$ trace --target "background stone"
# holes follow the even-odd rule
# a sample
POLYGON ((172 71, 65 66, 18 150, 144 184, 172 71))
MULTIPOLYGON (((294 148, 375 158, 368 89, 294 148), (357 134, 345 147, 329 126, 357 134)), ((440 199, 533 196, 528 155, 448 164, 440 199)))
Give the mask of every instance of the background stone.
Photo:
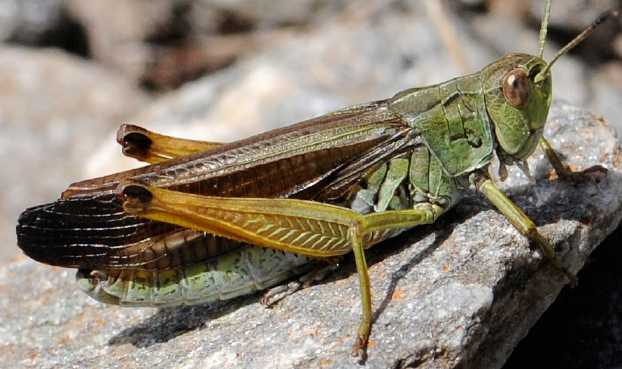
POLYGON ((0 3, 0 40, 10 40, 29 43, 35 43, 45 37, 45 34, 59 27, 63 20, 62 13, 63 0, 2 0, 0 3))
POLYGON ((155 0, 136 0, 132 1, 116 0, 95 0, 91 1, 69 0, 65 2, 69 13, 84 26, 92 56, 97 61, 109 67, 114 68, 123 73, 127 78, 139 80, 149 60, 151 51, 147 42, 148 38, 156 34, 160 31, 165 31, 167 25, 172 21, 174 6, 181 1, 155 0))

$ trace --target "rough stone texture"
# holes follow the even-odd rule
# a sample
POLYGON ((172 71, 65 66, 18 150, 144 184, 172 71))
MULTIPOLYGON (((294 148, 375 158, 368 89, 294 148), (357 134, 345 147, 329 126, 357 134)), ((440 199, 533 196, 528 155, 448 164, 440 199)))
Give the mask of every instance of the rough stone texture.
POLYGON ((115 140, 111 129, 148 100, 143 93, 116 74, 97 66, 55 50, 40 50, 3 46, 0 50, 0 158, 3 173, 0 179, 0 258, 14 253, 16 220, 18 215, 26 206, 30 206, 57 198, 69 183, 83 178, 84 159, 91 153, 103 136, 108 135, 107 140, 115 140))
MULTIPOLYGON (((110 307, 92 301, 77 291, 73 283, 73 271, 42 266, 27 259, 0 268, 0 356, 17 367, 54 368, 58 367, 239 368, 360 368, 349 359, 350 344, 359 318, 358 282, 350 259, 346 259, 341 270, 326 281, 288 297, 272 309, 262 308, 256 295, 214 305, 163 310, 110 307)), ((499 368, 519 341, 557 296, 565 282, 509 223, 478 196, 471 194, 436 225, 416 229, 376 247, 369 254, 376 320, 372 334, 367 367, 377 368, 417 366, 423 368, 499 368)), ((619 223, 622 212, 622 157, 616 138, 603 120, 584 111, 564 104, 555 104, 545 133, 573 167, 578 169, 600 164, 609 168, 608 175, 599 181, 576 185, 548 179, 551 169, 539 151, 529 160, 538 182, 532 185, 516 170, 504 184, 514 200, 534 218, 544 235, 555 243, 565 264, 575 271, 580 269, 591 252, 619 223)))

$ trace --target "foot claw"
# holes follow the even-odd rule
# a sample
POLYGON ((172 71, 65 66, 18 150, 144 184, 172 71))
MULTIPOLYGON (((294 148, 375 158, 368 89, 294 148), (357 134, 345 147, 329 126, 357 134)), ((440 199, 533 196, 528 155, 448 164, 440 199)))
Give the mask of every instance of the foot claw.
POLYGON ((359 363, 362 364, 367 360, 367 340, 362 337, 359 335, 356 336, 355 342, 353 346, 351 355, 354 359, 355 357, 359 363))

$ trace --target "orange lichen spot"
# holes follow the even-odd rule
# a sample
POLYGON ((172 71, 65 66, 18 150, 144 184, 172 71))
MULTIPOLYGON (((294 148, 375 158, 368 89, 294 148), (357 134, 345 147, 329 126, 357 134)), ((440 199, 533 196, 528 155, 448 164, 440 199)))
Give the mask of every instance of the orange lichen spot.
POLYGON ((58 345, 62 346, 66 346, 68 343, 72 341, 72 338, 68 335, 67 334, 62 336, 57 340, 58 345))
POLYGON ((97 316, 93 319, 92 319, 90 323, 92 328, 96 328, 103 327, 107 322, 106 320, 98 316, 97 316))
POLYGON ((376 346, 376 342, 374 340, 370 339, 368 341, 368 349, 372 349, 376 346))
POLYGON ((399 301, 403 300, 404 296, 404 294, 403 290, 398 288, 392 293, 391 298, 392 301, 399 301))
POLYGON ((307 330, 306 331, 305 333, 310 336, 314 337, 318 337, 320 335, 320 331, 318 327, 315 327, 315 328, 307 330))
POLYGON ((24 254, 18 254, 9 259, 9 262, 17 262, 22 261, 28 259, 28 257, 24 254))

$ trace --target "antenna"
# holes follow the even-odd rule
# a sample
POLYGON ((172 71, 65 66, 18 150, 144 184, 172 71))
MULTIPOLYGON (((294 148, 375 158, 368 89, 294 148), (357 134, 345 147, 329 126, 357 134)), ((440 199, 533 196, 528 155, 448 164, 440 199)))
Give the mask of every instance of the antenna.
POLYGON ((557 53, 549 63, 546 66, 542 71, 537 74, 534 80, 535 84, 545 79, 550 70, 552 66, 561 56, 565 54, 591 35, 594 30, 600 25, 604 22, 611 17, 615 17, 619 16, 619 10, 614 10, 612 9, 603 13, 583 31, 561 49, 557 53))
POLYGON ((538 57, 543 58, 544 49, 545 45, 548 28, 548 26, 551 10, 551 0, 547 0, 545 4, 545 8, 543 18, 541 24, 539 35, 539 50, 538 57))

